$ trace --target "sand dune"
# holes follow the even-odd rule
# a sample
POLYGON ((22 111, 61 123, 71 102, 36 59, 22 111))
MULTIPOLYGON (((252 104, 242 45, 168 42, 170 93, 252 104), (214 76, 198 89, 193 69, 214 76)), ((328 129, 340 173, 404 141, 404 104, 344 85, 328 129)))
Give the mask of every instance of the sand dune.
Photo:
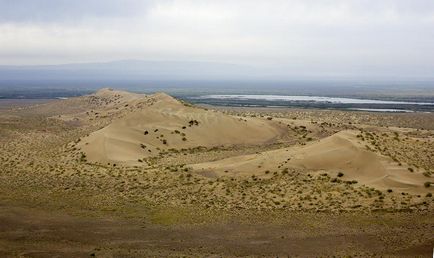
POLYGON ((254 175, 266 177, 274 171, 280 171, 285 168, 296 168, 301 169, 307 173, 327 173, 332 177, 336 177, 339 172, 345 174, 340 178, 343 180, 356 180, 359 184, 363 184, 381 189, 393 189, 408 192, 428 192, 428 190, 422 186, 426 179, 422 174, 417 172, 411 173, 404 167, 400 166, 389 158, 366 149, 366 146, 356 137, 357 131, 346 130, 305 146, 300 146, 287 148, 265 152, 258 154, 240 156, 213 162, 192 165, 192 168, 199 174, 219 176, 247 176, 254 175))
MULTIPOLYGON (((238 117, 196 107, 183 103, 164 93, 146 95, 103 89, 93 95, 99 104, 97 113, 116 114, 108 125, 81 139, 77 146, 86 156, 87 161, 104 164, 113 163, 128 165, 142 165, 144 159, 158 156, 164 153, 201 147, 210 148, 224 146, 247 146, 274 143, 288 138, 288 129, 282 121, 251 117, 238 117)), ((216 161, 190 165, 194 171, 207 177, 232 176, 252 176, 269 177, 276 171, 281 171, 286 168, 298 169, 307 173, 326 173, 333 178, 340 173, 344 173, 339 179, 378 188, 409 192, 425 192, 430 191, 422 185, 426 180, 421 171, 410 172, 406 166, 400 166, 390 158, 368 149, 365 142, 356 136, 360 131, 350 130, 343 130, 331 136, 302 145, 221 159, 216 161)), ((311 125, 313 131, 317 130, 311 125)))
POLYGON ((102 129, 97 131, 82 139, 78 146, 86 154, 89 161, 105 163, 112 162, 126 162, 130 164, 138 163, 138 159, 158 155, 160 151, 169 151, 173 149, 192 148, 200 146, 209 147, 235 145, 250 145, 270 143, 276 141, 286 133, 286 128, 276 122, 255 118, 238 118, 214 111, 210 111, 184 104, 168 95, 163 93, 148 95, 133 94, 103 90, 95 94, 108 98, 120 95, 123 100, 123 106, 128 105, 128 112, 123 116, 102 129))

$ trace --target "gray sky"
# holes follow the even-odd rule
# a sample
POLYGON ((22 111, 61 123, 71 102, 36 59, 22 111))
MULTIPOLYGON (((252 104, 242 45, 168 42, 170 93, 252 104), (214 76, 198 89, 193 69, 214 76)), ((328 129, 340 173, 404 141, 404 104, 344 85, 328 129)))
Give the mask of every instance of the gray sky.
POLYGON ((0 65, 53 64, 79 62, 100 62, 122 59, 200 61, 223 62, 261 67, 279 76, 298 74, 304 76, 353 76, 434 78, 434 0, 237 0, 163 0, 157 1, 121 0, 0 0, 0 65))

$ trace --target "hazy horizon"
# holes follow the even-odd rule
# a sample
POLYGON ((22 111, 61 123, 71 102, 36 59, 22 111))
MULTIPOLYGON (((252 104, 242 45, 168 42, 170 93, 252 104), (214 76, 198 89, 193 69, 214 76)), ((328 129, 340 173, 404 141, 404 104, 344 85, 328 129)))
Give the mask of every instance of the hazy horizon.
MULTIPOLYGON (((140 60, 166 63, 170 62, 223 64, 229 67, 209 67, 202 67, 198 72, 206 79, 208 74, 213 78, 284 80, 303 78, 321 78, 375 80, 434 80, 434 2, 425 0, 410 1, 358 1, 354 0, 306 1, 211 1, 177 0, 143 1, 131 0, 119 2, 114 0, 66 1, 51 1, 45 0, 23 1, 0 0, 0 66, 54 65, 78 63, 105 63, 120 60, 140 60)), ((165 73, 172 73, 169 67, 165 73)))

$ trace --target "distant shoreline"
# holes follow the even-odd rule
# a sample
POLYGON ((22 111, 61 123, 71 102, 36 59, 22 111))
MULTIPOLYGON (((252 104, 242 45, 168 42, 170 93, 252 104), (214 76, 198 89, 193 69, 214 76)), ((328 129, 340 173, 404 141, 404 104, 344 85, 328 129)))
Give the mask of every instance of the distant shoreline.
POLYGON ((354 111, 407 113, 416 112, 426 112, 430 113, 434 111, 434 103, 430 102, 404 101, 378 100, 377 99, 336 97, 314 96, 301 96, 279 95, 207 95, 196 97, 186 97, 183 99, 195 104, 205 104, 215 106, 240 107, 263 108, 297 108, 328 109, 354 111))
MULTIPOLYGON (((178 98, 196 105, 204 107, 217 108, 242 108, 253 109, 257 108, 274 109, 304 109, 327 110, 333 110, 355 112, 365 112, 388 113, 434 113, 434 105, 406 104, 381 104, 361 103, 357 104, 347 103, 316 103, 308 102, 306 103, 302 102, 290 103, 270 101, 262 102, 249 102, 249 103, 204 101, 198 101, 193 98, 183 96, 183 97, 175 96, 178 98)), ((62 101, 71 97, 53 97, 51 98, 0 98, 0 109, 16 108, 46 103, 52 101, 62 101)))

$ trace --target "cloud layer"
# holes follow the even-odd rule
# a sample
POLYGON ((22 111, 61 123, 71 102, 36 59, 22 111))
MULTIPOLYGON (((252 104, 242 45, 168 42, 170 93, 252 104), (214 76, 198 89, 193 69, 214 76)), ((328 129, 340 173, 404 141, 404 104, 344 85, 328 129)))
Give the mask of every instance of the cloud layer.
POLYGON ((0 64, 41 64, 102 61, 121 59, 216 61, 263 67, 274 73, 276 77, 307 76, 362 76, 383 77, 404 76, 425 78, 434 76, 434 1, 416 0, 412 1, 402 0, 317 0, 275 0, 265 1, 253 0, 245 1, 211 0, 207 1, 183 0, 142 1, 136 0, 115 1, 111 0, 78 0, 74 1, 60 0, 0 0, 0 64))

